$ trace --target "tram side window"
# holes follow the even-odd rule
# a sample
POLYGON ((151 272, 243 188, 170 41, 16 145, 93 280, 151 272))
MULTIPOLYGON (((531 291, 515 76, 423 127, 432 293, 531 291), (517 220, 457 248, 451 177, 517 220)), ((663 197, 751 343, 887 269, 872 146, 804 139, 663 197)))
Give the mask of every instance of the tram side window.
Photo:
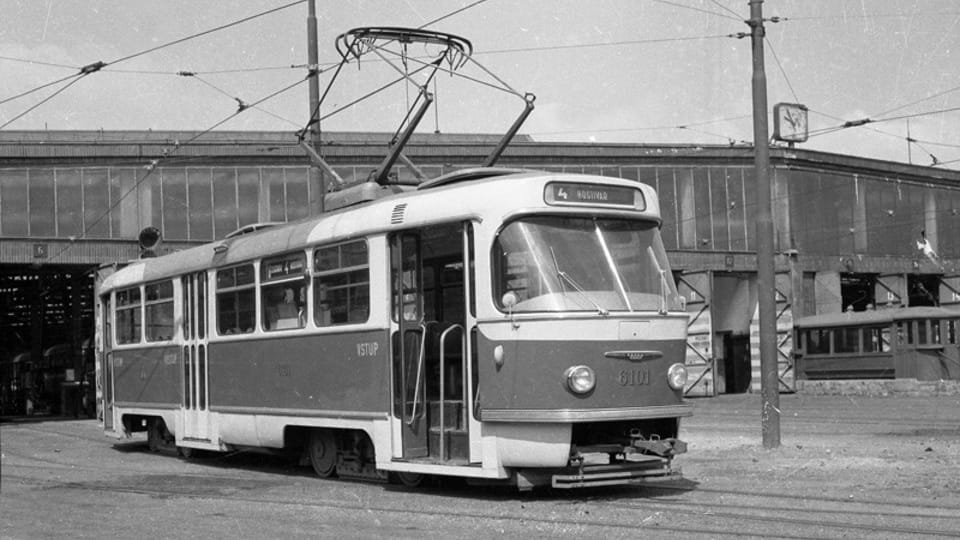
POLYGON ((888 327, 868 327, 864 329, 863 352, 869 353, 882 352, 889 352, 890 348, 889 336, 890 332, 888 327))
POLYGON ((219 335, 229 335, 253 332, 255 324, 255 276, 252 264, 222 270, 217 272, 217 324, 219 335))
POLYGON ((147 342, 166 341, 173 339, 174 329, 174 315, 173 284, 171 280, 159 283, 145 285, 145 322, 146 338, 147 342))
POLYGON ((807 354, 830 354, 830 329, 810 329, 807 334, 807 354))
POLYGON ((834 353, 858 353, 860 350, 859 338, 860 334, 860 328, 856 327, 852 328, 837 328, 833 330, 836 337, 834 353))
POLYGON ((316 248, 314 255, 314 318, 318 326, 361 323, 367 321, 369 314, 369 272, 368 251, 366 241, 356 241, 335 246, 316 248))
POLYGON ((141 296, 139 286, 127 289, 117 291, 116 296, 116 320, 117 342, 119 344, 139 343, 141 339, 141 296))
POLYGON ((300 252, 263 260, 261 264, 261 303, 263 311, 262 321, 264 329, 268 331, 301 328, 305 326, 305 281, 306 255, 300 252))

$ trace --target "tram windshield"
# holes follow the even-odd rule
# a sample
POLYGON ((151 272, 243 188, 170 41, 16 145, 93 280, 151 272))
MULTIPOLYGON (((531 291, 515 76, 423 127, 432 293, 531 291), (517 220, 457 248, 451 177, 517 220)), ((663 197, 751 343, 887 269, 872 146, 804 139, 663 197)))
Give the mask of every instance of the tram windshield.
POLYGON ((503 305, 504 296, 512 291, 516 301, 511 308, 514 312, 595 311, 603 315, 611 311, 662 311, 682 309, 656 223, 649 221, 583 217, 540 216, 523 218, 508 224, 500 233, 494 246, 495 264, 495 298, 500 308, 509 309, 503 305))

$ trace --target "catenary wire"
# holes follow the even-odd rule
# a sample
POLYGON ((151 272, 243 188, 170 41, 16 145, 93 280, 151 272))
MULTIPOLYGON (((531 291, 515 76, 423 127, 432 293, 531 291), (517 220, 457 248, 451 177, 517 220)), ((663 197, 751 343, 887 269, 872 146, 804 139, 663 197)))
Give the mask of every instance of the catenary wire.
POLYGON ((796 103, 800 103, 800 100, 775 50, 770 40, 765 37, 764 39, 778 67, 780 72, 784 79, 796 103))
MULTIPOLYGON (((210 29, 200 32, 119 58, 109 62, 95 62, 82 67, 79 72, 52 82, 40 86, 12 97, 0 101, 0 105, 30 94, 47 87, 70 79, 84 76, 101 70, 105 67, 119 63, 206 35, 238 25, 263 16, 306 2, 308 0, 296 0, 296 1, 268 10, 210 29)), ((25 112, 29 112, 37 107, 33 106, 25 112)), ((41 104, 49 101, 49 97, 41 102, 41 104)), ((14 119, 18 119, 24 115, 20 114, 14 119)), ((61 90, 53 94, 54 96, 60 93, 61 90)), ((7 122, 3 127, 11 123, 7 122)))
POLYGON ((1 125, 0 126, 0 130, 33 111, 63 92, 89 74, 84 73, 70 81, 55 91, 51 94, 1 125))
POLYGON ((651 0, 654 2, 699 12, 712 15, 739 22, 744 22, 741 18, 719 12, 699 8, 666 0, 651 0))

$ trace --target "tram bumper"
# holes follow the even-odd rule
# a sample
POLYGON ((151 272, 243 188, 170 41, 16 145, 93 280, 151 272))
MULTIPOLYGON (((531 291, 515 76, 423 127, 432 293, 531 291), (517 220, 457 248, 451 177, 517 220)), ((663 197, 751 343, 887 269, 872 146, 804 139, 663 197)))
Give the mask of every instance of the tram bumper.
POLYGON ((597 445, 577 448, 571 457, 569 466, 552 476, 551 483, 554 488, 565 489, 616 485, 647 484, 679 480, 683 477, 680 468, 672 466, 672 460, 675 455, 686 452, 687 446, 685 442, 675 438, 663 439, 646 439, 638 437, 632 439, 629 445, 597 445))
POLYGON ((638 463, 621 463, 601 465, 584 465, 572 471, 557 473, 552 476, 552 487, 562 489, 623 485, 649 484, 679 480, 683 477, 679 467, 672 467, 666 458, 654 458, 656 459, 638 463))

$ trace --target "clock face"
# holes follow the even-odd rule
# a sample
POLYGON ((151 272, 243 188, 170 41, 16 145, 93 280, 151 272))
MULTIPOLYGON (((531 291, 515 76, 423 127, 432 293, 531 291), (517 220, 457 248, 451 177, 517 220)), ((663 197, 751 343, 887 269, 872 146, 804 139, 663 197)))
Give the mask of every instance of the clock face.
POLYGON ((808 137, 807 109, 804 105, 780 103, 774 106, 774 138, 778 140, 789 142, 802 142, 806 141, 808 137))

